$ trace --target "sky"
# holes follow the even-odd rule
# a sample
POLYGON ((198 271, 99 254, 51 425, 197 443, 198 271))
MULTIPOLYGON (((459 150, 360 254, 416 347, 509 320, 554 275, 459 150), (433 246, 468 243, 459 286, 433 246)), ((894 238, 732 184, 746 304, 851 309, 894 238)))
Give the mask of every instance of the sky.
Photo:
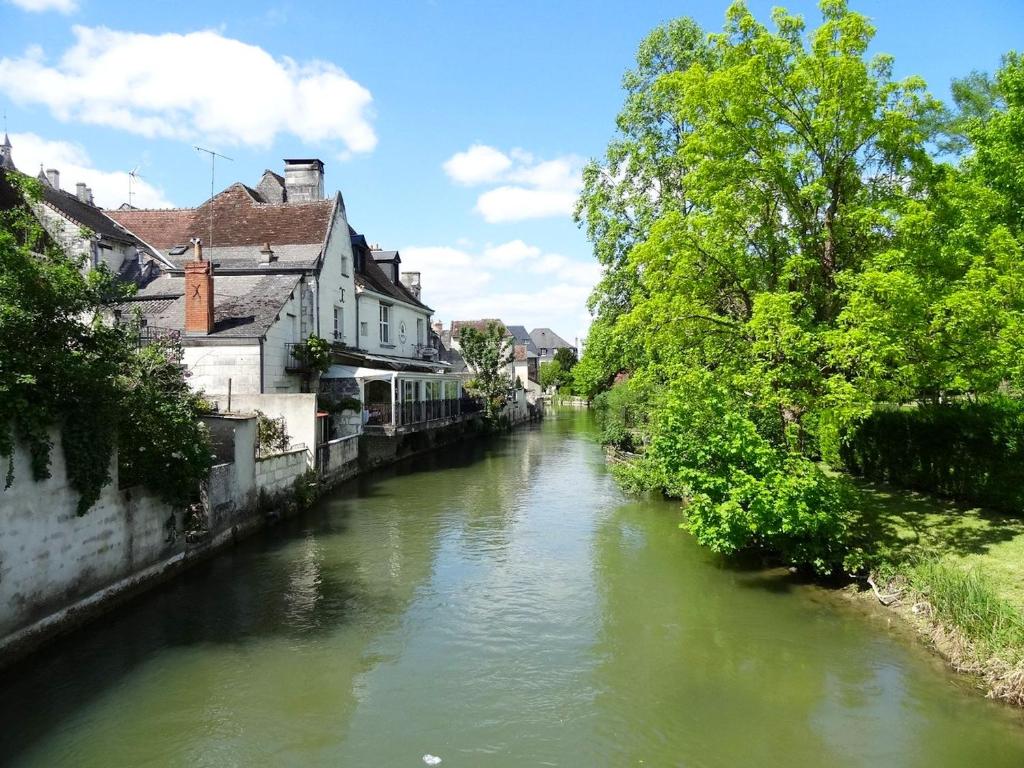
MULTIPOLYGON (((405 270, 422 272, 423 299, 435 309, 435 321, 499 317, 509 324, 552 328, 567 339, 584 336, 589 322, 585 301, 600 273, 585 235, 571 218, 583 163, 601 155, 615 131, 615 117, 622 104, 621 80, 646 32, 670 19, 689 15, 710 32, 722 28, 726 0, 588 2, 422 0, 359 2, 130 2, 86 0, 0 0, 0 102, 18 168, 35 173, 41 163, 60 170, 62 186, 72 192, 78 180, 91 184, 98 203, 115 208, 129 198, 129 171, 136 170, 131 202, 140 207, 195 206, 210 195, 210 161, 193 146, 208 147, 232 158, 217 163, 215 186, 219 190, 238 180, 254 186, 265 168, 282 172, 284 157, 319 157, 326 163, 325 189, 342 191, 351 224, 373 243, 400 250, 405 270)), ((948 99, 950 80, 974 70, 993 71, 1006 50, 1024 49, 1024 0, 852 0, 851 7, 870 16, 879 29, 872 50, 896 56, 896 76, 922 75, 937 96, 948 99)), ((816 3, 750 0, 750 8, 766 22, 772 6, 782 4, 816 24, 816 3)))

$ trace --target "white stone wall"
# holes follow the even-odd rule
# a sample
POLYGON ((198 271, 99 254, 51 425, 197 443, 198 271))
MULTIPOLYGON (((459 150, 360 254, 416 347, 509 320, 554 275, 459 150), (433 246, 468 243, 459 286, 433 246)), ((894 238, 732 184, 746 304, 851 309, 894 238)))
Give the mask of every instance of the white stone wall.
POLYGON ((113 582, 181 551, 184 542, 169 531, 181 528, 180 513, 168 527, 173 510, 141 489, 118 490, 115 461, 113 481, 103 489, 100 500, 83 517, 76 514, 78 495, 67 479, 59 432, 54 432, 49 479, 36 483, 32 478, 27 452, 19 448, 14 454, 14 484, 0 495, 0 637, 7 634, 113 582))
POLYGON ((260 345, 254 341, 253 343, 233 345, 184 346, 183 351, 183 362, 190 374, 188 381, 193 390, 209 393, 227 393, 230 378, 232 393, 260 393, 260 345))
POLYGON ((295 480, 308 470, 311 462, 310 452, 304 447, 269 457, 256 458, 256 464, 255 481, 257 490, 262 491, 272 496, 288 491, 294 486, 295 480))
MULTIPOLYGON (((314 451, 317 443, 316 428, 317 396, 312 393, 272 394, 241 394, 237 396, 232 392, 231 409, 234 414, 251 414, 258 410, 273 418, 284 418, 291 444, 296 446, 301 445, 310 451, 314 451)), ((226 412, 228 407, 226 393, 210 394, 210 399, 216 402, 221 411, 226 412)))
POLYGON ((359 346, 370 353, 411 358, 417 358, 417 320, 421 320, 423 325, 422 343, 426 345, 430 324, 430 314, 424 310, 369 292, 362 292, 359 297, 359 320, 367 323, 367 334, 359 337, 359 346), (390 344, 382 344, 380 338, 379 315, 381 302, 391 305, 390 332, 390 344), (401 338, 401 325, 404 321, 406 328, 406 337, 404 342, 401 338))
POLYGON ((344 338, 339 340, 350 346, 357 346, 356 309, 356 300, 354 278, 354 263, 348 222, 343 205, 339 205, 338 211, 332 226, 319 279, 319 336, 334 342, 334 311, 335 305, 343 310, 343 328, 344 338), (345 265, 344 275, 342 271, 343 261, 345 265))
MULTIPOLYGON (((267 332, 264 343, 263 356, 264 373, 263 384, 263 393, 300 393, 302 380, 301 374, 287 371, 286 345, 303 341, 301 325, 302 310, 301 301, 301 286, 299 286, 282 308, 278 320, 271 325, 267 332)), ((222 388, 217 392, 226 392, 226 388, 222 388)), ((258 388, 254 392, 261 392, 258 388)))

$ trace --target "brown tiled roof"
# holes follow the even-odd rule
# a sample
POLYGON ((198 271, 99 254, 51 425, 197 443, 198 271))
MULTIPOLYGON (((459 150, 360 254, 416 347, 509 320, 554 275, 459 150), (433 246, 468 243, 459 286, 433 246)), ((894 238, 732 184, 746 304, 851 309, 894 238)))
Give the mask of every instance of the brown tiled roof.
POLYGON ((482 333, 486 331, 489 324, 496 323, 507 336, 508 332, 503 322, 500 319, 492 318, 491 319, 471 320, 467 321, 461 320, 453 320, 451 324, 451 333, 453 338, 458 338, 462 328, 470 327, 482 333))
POLYGON ((192 238, 199 237, 209 246, 211 205, 213 209, 213 245, 218 246, 261 245, 268 242, 272 245, 323 243, 326 239, 335 205, 335 198, 305 203, 275 204, 262 203, 254 191, 237 182, 197 208, 179 209, 165 209, 107 210, 105 214, 153 246, 164 250, 189 243, 192 238))

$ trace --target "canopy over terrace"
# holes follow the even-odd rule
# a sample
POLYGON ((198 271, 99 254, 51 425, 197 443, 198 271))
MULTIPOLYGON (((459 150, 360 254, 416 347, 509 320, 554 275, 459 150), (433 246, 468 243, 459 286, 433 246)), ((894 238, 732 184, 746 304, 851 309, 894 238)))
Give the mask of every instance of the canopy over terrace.
POLYGON ((321 377, 322 390, 344 393, 350 396, 357 396, 363 405, 364 426, 396 429, 430 425, 429 423, 461 416, 461 378, 454 374, 432 372, 421 370, 397 370, 356 365, 334 364, 321 377))

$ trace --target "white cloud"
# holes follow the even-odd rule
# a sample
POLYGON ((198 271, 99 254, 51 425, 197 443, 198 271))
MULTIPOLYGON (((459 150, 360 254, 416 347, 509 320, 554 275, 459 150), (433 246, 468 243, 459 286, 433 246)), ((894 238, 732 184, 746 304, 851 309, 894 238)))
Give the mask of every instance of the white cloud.
POLYGON ((208 141, 266 147, 280 134, 290 134, 305 142, 339 144, 339 155, 372 150, 378 141, 372 127, 371 93, 334 64, 321 61, 297 62, 289 58, 276 59, 264 49, 222 36, 216 31, 156 35, 74 26, 75 42, 54 66, 48 66, 37 50, 18 58, 0 58, 0 90, 19 103, 44 104, 59 119, 108 126, 146 136, 208 141))
POLYGON ((556 216, 570 216, 574 209, 578 193, 571 191, 563 191, 507 186, 503 186, 484 193, 477 200, 476 211, 489 223, 503 223, 556 216))
POLYGON ((443 164, 444 171, 456 182, 467 186, 498 185, 479 195, 474 209, 489 223, 503 223, 532 219, 571 215, 582 187, 582 159, 574 155, 559 157, 552 160, 538 161, 530 153, 518 148, 512 149, 508 154, 487 145, 475 144, 465 151, 457 153, 443 164))
POLYGON ((53 10, 64 14, 68 14, 72 13, 78 9, 78 5, 77 0, 9 0, 10 3, 26 11, 33 12, 43 12, 53 10))
POLYGON ((527 244, 521 240, 517 239, 509 242, 494 246, 489 245, 484 251, 485 260, 488 265, 501 268, 513 266, 522 262, 538 258, 541 254, 541 249, 527 244))
MULTIPOLYGON (((96 204, 102 207, 116 207, 128 200, 128 171, 106 171, 95 168, 85 150, 79 145, 63 141, 51 141, 30 133, 17 133, 10 136, 12 147, 12 158, 19 170, 32 175, 37 173, 40 165, 59 170, 62 189, 74 193, 77 183, 82 182, 92 188, 96 204)), ((132 183, 133 203, 139 207, 172 207, 172 203, 165 197, 162 190, 143 179, 138 178, 132 183)))
POLYGON ((512 165, 512 161, 507 155, 496 149, 482 144, 474 144, 467 151, 456 153, 443 164, 443 168, 448 176, 457 183, 465 185, 475 185, 495 181, 501 178, 501 174, 512 165))
POLYGON ((577 260, 558 254, 546 253, 540 248, 519 239, 496 245, 486 245, 480 254, 446 246, 407 246, 400 250, 404 270, 421 271, 424 300, 435 310, 435 318, 447 322, 453 319, 476 319, 486 317, 499 317, 509 323, 526 325, 528 329, 544 326, 551 327, 568 337, 584 336, 590 320, 585 308, 587 298, 600 275, 600 266, 589 259, 577 260))

